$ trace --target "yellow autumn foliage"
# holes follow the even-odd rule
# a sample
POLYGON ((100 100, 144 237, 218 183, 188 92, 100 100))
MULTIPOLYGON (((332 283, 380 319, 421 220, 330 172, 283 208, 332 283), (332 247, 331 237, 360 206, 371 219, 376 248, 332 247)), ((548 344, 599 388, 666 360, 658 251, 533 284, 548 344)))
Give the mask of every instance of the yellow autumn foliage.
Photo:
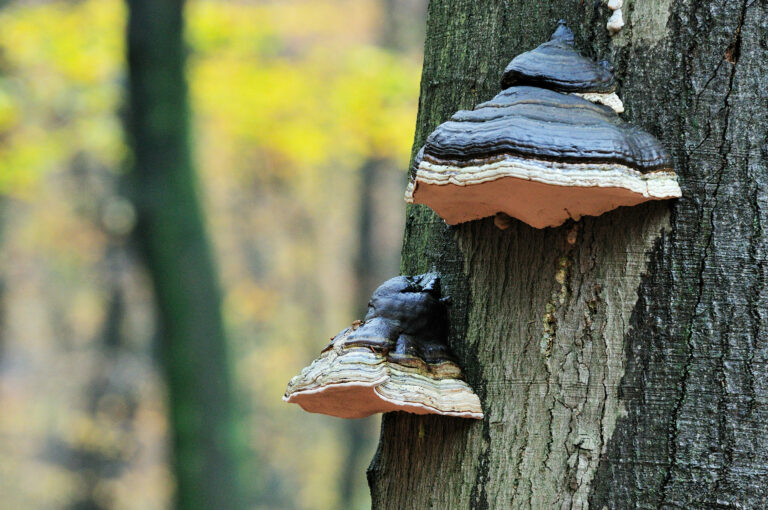
MULTIPOLYGON (((207 220, 220 269, 224 310, 247 433, 244 471, 254 508, 291 508, 313 510, 338 507, 337 486, 345 441, 337 420, 310 415, 279 400, 286 382, 352 317, 351 262, 354 256, 360 168, 369 160, 384 161, 387 171, 404 173, 413 139, 420 67, 419 55, 399 53, 377 46, 381 6, 374 0, 335 0, 245 1, 191 0, 187 2, 188 73, 194 146, 207 220)), ((130 355, 113 363, 104 384, 114 384, 94 411, 87 406, 87 389, 104 365, 97 346, 109 309, 109 277, 115 249, 100 223, 104 204, 115 197, 126 154, 120 114, 125 104, 125 6, 123 0, 55 0, 43 2, 11 1, 0 8, 0 207, 7 220, 0 232, 0 255, 7 263, 0 275, 9 309, 4 342, 9 358, 26 360, 25 370, 0 374, 0 491, 9 507, 35 509, 66 506, 86 490, 88 475, 51 462, 47 454, 51 443, 76 451, 126 458, 126 471, 89 489, 98 501, 111 501, 117 509, 163 509, 172 495, 162 386, 148 344, 153 334, 151 291, 129 252, 120 260, 127 311, 124 323, 130 355), (130 414, 129 425, 107 418, 130 414)), ((377 190, 395 216, 403 212, 402 189, 377 190)))

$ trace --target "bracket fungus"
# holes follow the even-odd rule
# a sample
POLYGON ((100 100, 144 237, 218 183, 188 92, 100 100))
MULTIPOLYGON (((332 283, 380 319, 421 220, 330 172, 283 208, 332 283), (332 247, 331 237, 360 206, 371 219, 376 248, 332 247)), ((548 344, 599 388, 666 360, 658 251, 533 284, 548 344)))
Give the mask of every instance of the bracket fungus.
POLYGON ((450 225, 499 214, 515 217, 536 228, 555 227, 570 219, 578 220, 583 216, 595 216, 622 206, 631 206, 647 201, 680 197, 681 193, 670 157, 658 140, 638 127, 622 121, 615 110, 579 95, 613 93, 615 85, 610 65, 596 63, 579 54, 573 46, 573 34, 562 22, 550 41, 515 58, 505 70, 502 80, 503 92, 470 110, 459 111, 432 132, 416 158, 405 201, 428 205, 450 225))
POLYGON ((462 377, 462 372, 447 347, 447 298, 441 298, 440 277, 432 272, 414 277, 400 276, 386 281, 372 295, 366 317, 336 335, 316 359, 289 382, 283 401, 297 403, 306 411, 346 418, 361 418, 378 412, 403 411, 419 414, 434 414, 481 419, 483 415, 479 399, 462 377))

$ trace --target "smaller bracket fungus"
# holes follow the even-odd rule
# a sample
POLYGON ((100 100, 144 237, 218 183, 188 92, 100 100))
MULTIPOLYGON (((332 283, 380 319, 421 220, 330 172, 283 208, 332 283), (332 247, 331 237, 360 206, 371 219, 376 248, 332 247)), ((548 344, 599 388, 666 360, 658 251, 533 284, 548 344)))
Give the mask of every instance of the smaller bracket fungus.
POLYGON ((570 219, 578 220, 583 216, 596 216, 621 206, 631 206, 647 201, 681 197, 681 193, 669 154, 656 138, 636 126, 623 122, 611 108, 590 101, 578 95, 606 93, 616 87, 609 65, 595 63, 578 54, 573 47, 573 33, 561 23, 550 41, 515 58, 506 69, 502 82, 505 89, 492 99, 469 110, 459 111, 432 132, 416 158, 405 201, 428 205, 450 225, 494 215, 499 227, 510 224, 500 213, 519 219, 536 228, 555 227, 570 219))
POLYGON ((461 370, 447 347, 447 298, 440 298, 440 280, 438 275, 429 273, 413 277, 399 276, 386 281, 374 292, 364 321, 358 321, 335 336, 316 359, 289 382, 283 400, 290 403, 298 403, 304 410, 344 418, 361 418, 378 412, 403 411, 419 414, 435 414, 480 419, 483 415, 479 399, 463 379, 461 370))

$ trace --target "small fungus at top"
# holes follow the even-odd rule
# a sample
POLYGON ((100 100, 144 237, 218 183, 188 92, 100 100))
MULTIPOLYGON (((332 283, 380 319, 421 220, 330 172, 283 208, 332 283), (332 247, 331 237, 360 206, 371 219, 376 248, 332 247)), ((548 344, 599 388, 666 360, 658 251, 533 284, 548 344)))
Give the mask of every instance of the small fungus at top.
POLYGON ((516 56, 507 66, 502 76, 501 83, 503 89, 516 85, 527 85, 540 87, 561 92, 582 92, 605 93, 613 92, 616 87, 612 66, 606 60, 596 62, 580 54, 574 47, 574 35, 562 19, 550 40, 534 49, 516 56))
POLYGON ((459 417, 481 419, 483 415, 479 399, 462 377, 462 371, 447 346, 448 324, 446 298, 441 298, 440 278, 437 274, 429 273, 413 277, 399 276, 386 281, 372 295, 366 317, 336 335, 313 362, 290 381, 283 398, 286 402, 299 404, 306 411, 344 418, 361 418, 378 412, 403 411, 418 414, 437 414, 459 417))
POLYGON ((509 63, 502 76, 502 88, 506 89, 516 85, 528 85, 580 96, 592 102, 603 104, 612 108, 617 113, 623 113, 624 109, 622 102, 615 92, 616 85, 612 67, 607 60, 596 62, 580 54, 574 47, 574 35, 562 19, 558 27, 549 41, 532 50, 517 56, 509 63))
POLYGON ((638 127, 620 120, 615 109, 603 105, 607 100, 587 96, 614 95, 615 85, 612 71, 608 63, 596 63, 579 54, 574 47, 573 34, 562 21, 550 41, 515 58, 505 70, 502 80, 503 92, 470 110, 459 111, 430 134, 416 158, 406 194, 406 201, 428 205, 450 225, 499 214, 511 216, 538 228, 559 226, 569 219, 579 220, 582 216, 596 216, 621 206, 631 206, 647 201, 680 197, 681 193, 669 154, 656 138, 638 127))

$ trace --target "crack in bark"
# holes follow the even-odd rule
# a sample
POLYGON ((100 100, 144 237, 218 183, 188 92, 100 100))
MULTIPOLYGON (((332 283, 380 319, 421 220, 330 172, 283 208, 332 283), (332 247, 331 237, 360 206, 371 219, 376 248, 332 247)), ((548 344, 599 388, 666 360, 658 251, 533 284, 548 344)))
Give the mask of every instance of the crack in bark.
POLYGON ((756 384, 753 363, 758 340, 760 336, 761 317, 758 311, 761 289, 765 287, 765 258, 758 257, 757 250, 758 241, 763 238, 763 229, 760 214, 760 208, 758 200, 758 187, 750 177, 749 164, 749 158, 747 157, 745 163, 746 182, 753 181, 753 190, 750 197, 750 204, 753 214, 753 228, 749 243, 748 254, 751 265, 758 267, 757 276, 750 290, 749 301, 750 326, 752 333, 749 352, 745 361, 745 367, 747 379, 747 391, 749 398, 747 409, 747 416, 751 417, 756 407, 756 384))
MULTIPOLYGON (((527 427, 521 427, 524 432, 523 440, 518 457, 517 461, 514 466, 515 472, 515 476, 513 481, 512 494, 513 501, 517 495, 522 464, 525 457, 525 453, 528 448, 528 444, 529 436, 527 427)), ((522 417, 519 423, 526 424, 528 420, 529 403, 531 396, 530 392, 534 382, 530 380, 525 389, 526 398, 524 402, 522 417)))
MULTIPOLYGON (((728 433, 728 417, 727 400, 728 396, 727 383, 727 379, 725 361, 730 353, 729 339, 730 337, 730 330, 725 334, 721 334, 719 363, 717 373, 717 377, 720 388, 720 397, 718 401, 718 441, 720 445, 724 445, 724 452, 722 465, 718 471, 718 476, 714 484, 714 494, 719 494, 722 480, 727 476, 728 468, 733 464, 733 435, 728 433)), ((728 315, 733 316, 732 311, 728 315)))
POLYGON ((547 385, 547 396, 553 403, 547 408, 548 416, 547 430, 549 434, 545 446, 545 455, 542 464, 543 467, 548 468, 548 464, 552 449, 554 438, 554 407, 556 400, 552 394, 552 386, 553 384, 551 371, 549 367, 549 363, 545 363, 548 372, 547 385))
POLYGON ((689 150, 684 147, 684 149, 686 152, 686 156, 689 157, 693 156, 699 149, 701 147, 708 141, 711 135, 711 123, 708 118, 707 125, 707 130, 706 134, 701 142, 699 143, 693 148, 689 150))
POLYGON ((483 437, 485 441, 485 447, 483 451, 480 455, 475 481, 470 494, 470 498, 473 510, 488 510, 489 506, 487 490, 488 470, 489 459, 491 443, 490 437, 489 424, 488 420, 483 420, 483 437))
POLYGON ((710 84, 717 76, 724 63, 727 61, 725 55, 720 61, 712 74, 709 79, 705 82, 704 86, 701 90, 695 97, 695 103, 697 106, 700 102, 701 97, 705 91, 706 91, 710 84))

